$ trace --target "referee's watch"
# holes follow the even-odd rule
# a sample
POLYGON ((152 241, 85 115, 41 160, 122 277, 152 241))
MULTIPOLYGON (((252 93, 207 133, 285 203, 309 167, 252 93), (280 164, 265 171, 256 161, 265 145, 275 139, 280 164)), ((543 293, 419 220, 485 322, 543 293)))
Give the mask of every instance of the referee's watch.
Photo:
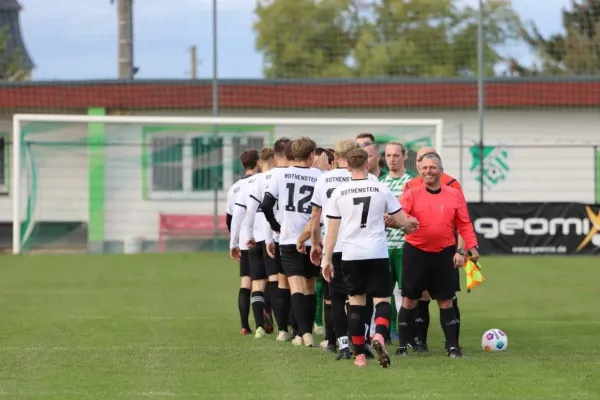
POLYGON ((456 250, 456 253, 462 256, 466 256, 464 255, 466 254, 464 249, 460 248, 456 250))

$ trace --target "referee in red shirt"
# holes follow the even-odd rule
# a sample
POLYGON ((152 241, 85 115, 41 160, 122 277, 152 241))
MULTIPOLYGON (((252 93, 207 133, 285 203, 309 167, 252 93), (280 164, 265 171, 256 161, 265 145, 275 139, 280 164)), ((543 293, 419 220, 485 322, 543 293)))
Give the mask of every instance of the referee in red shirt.
POLYGON ((421 297, 424 290, 428 290, 432 298, 436 299, 440 308, 440 317, 447 345, 448 357, 462 357, 457 338, 457 321, 452 305, 456 287, 455 268, 461 267, 464 262, 464 256, 456 252, 455 228, 465 241, 465 249, 477 254, 477 241, 463 195, 457 190, 441 183, 443 168, 440 156, 432 153, 423 156, 420 172, 424 185, 410 189, 401 197, 401 204, 407 216, 415 217, 419 223, 419 230, 405 236, 406 243, 404 247, 402 285, 403 300, 398 319, 400 342, 396 355, 406 355, 414 327, 417 302, 421 297))

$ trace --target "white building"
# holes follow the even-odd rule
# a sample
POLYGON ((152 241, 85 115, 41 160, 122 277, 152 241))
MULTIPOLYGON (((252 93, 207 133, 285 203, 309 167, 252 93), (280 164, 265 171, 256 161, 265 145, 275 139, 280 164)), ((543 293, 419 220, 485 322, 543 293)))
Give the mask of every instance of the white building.
MULTIPOLYGON (((213 126, 164 126, 34 123, 23 126, 24 141, 21 215, 33 236, 41 221, 69 239, 78 234, 77 222, 84 226, 91 242, 118 242, 135 235, 153 243, 158 236, 158 213, 197 214, 213 215, 216 183, 219 213, 223 215, 226 189, 237 176, 236 159, 241 149, 271 144, 275 137, 309 135, 322 145, 331 147, 336 140, 369 131, 382 140, 392 137, 408 142, 422 143, 433 138, 433 127, 386 127, 352 126, 328 128, 242 125, 221 127, 218 141, 212 140, 213 126), (62 231, 58 226, 73 223, 62 231)), ((485 118, 484 201, 507 202, 599 202, 600 134, 600 116, 596 111, 600 81, 522 81, 513 79, 488 83, 485 118)), ((219 96, 223 116, 274 117, 362 117, 443 120, 443 155, 446 171, 460 180, 469 201, 480 201, 479 164, 479 116, 476 110, 476 87, 473 81, 444 81, 423 83, 411 81, 356 83, 325 82, 276 83, 263 81, 223 82, 219 96)), ((0 222, 11 223, 12 214, 10 152, 11 116, 13 112, 59 112, 85 114, 91 106, 104 106, 109 114, 207 116, 211 114, 211 93, 210 82, 185 82, 80 84, 0 86, 0 105, 5 113, 0 119, 1 163, 0 179, 4 192, 0 200, 0 222)))

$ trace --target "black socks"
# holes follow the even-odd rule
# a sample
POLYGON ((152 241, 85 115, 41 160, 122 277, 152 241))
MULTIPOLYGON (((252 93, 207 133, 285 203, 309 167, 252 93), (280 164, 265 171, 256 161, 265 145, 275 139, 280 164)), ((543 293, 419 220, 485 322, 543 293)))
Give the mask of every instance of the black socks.
POLYGON ((264 309, 265 305, 264 298, 264 293, 261 291, 256 291, 251 293, 250 302, 252 308, 256 326, 256 329, 260 327, 264 328, 264 309))
POLYGON ((407 347, 409 343, 413 341, 413 334, 414 330, 415 318, 417 312, 416 308, 412 309, 408 309, 402 306, 398 314, 398 331, 399 335, 400 347, 407 347))
POLYGON ((244 329, 250 330, 248 318, 249 318, 250 306, 250 289, 240 288, 238 295, 238 307, 240 316, 241 324, 241 328, 244 329))
POLYGON ((425 301, 419 300, 417 304, 416 311, 415 327, 415 331, 414 335, 418 338, 421 343, 427 343, 428 334, 428 330, 430 322, 430 318, 429 307, 430 301, 428 300, 425 301))

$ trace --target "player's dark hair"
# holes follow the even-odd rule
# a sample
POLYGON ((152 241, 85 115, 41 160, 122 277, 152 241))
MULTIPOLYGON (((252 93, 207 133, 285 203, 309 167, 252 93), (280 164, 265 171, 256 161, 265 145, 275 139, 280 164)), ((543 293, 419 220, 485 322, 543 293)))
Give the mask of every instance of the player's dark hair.
POLYGON ((320 147, 317 147, 315 150, 315 156, 319 156, 323 153, 325 153, 326 154, 328 158, 328 162, 331 164, 334 160, 334 152, 333 150, 320 147))
POLYGON ((370 141, 375 142, 375 138, 373 134, 369 133, 361 133, 357 135, 356 139, 363 139, 368 138, 370 141))
POLYGON ((284 155, 288 161, 294 161, 294 158, 292 152, 292 145, 293 141, 289 140, 291 141, 286 142, 284 150, 284 155))
POLYGON ((274 157, 274 152, 272 148, 268 147, 263 147, 260 151, 259 157, 261 161, 266 161, 274 157))
POLYGON ((298 161, 303 161, 308 159, 315 151, 317 147, 315 142, 311 139, 307 137, 302 137, 292 142, 291 150, 294 159, 298 161))
POLYGON ((368 159, 368 154, 363 148, 354 149, 349 151, 346 155, 346 159, 349 167, 354 169, 358 169, 363 168, 366 166, 368 159))
POLYGON ((241 162, 243 167, 247 170, 256 168, 259 159, 259 155, 257 150, 255 149, 250 149, 245 151, 241 154, 240 159, 241 162))
POLYGON ((274 154, 278 156, 279 157, 284 157, 285 155, 285 149, 287 144, 291 142, 291 139, 290 139, 286 137, 282 137, 275 141, 273 148, 274 154))

